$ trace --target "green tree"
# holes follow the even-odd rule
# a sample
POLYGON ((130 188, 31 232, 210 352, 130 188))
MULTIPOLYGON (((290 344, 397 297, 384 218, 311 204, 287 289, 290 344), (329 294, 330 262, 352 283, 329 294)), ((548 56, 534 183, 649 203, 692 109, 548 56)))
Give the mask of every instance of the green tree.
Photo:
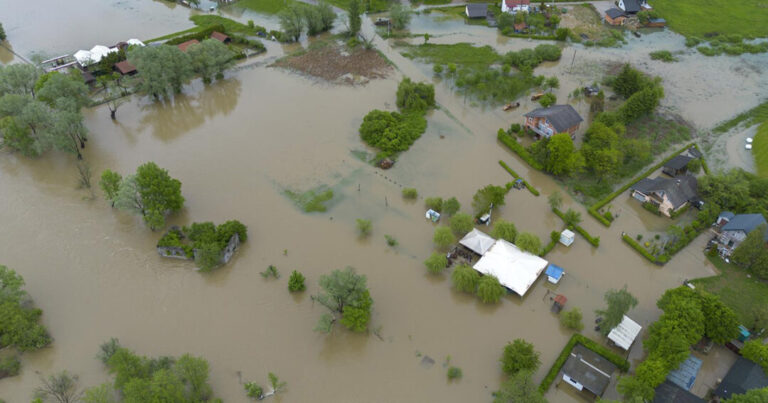
POLYGON ((456 290, 468 293, 475 293, 479 283, 480 277, 479 273, 467 264, 462 264, 455 267, 451 275, 452 282, 456 290))
POLYGON ((736 264, 747 269, 760 274, 765 273, 763 266, 765 260, 763 256, 768 255, 768 251, 765 247, 764 237, 767 231, 765 223, 752 230, 733 252, 730 259, 736 264))
POLYGON ((260 400, 264 398, 263 388, 259 385, 254 382, 245 382, 244 387, 247 396, 251 398, 256 400, 260 400))
POLYGON ((141 74, 141 79, 136 85, 137 90, 158 100, 163 98, 168 99, 172 94, 181 92, 183 85, 193 76, 193 70, 191 60, 188 54, 182 51, 177 46, 162 45, 154 46, 134 47, 128 50, 127 57, 129 62, 134 65, 141 74))
POLYGON ((395 29, 401 30, 406 28, 410 22, 413 13, 410 8, 400 3, 395 3, 390 9, 390 18, 392 26, 395 29))
POLYGON ((768 370, 768 347, 762 344, 762 341, 758 339, 754 339, 746 342, 740 352, 743 357, 761 366, 764 370, 768 370))
POLYGON ((473 229, 474 225, 473 218, 469 215, 465 213, 459 213, 451 217, 450 223, 450 227, 454 234, 459 237, 465 235, 473 229))
POLYGON ((542 107, 547 108, 557 103, 557 98, 555 94, 553 93, 545 93, 544 95, 540 97, 538 101, 542 107))
POLYGON ((50 73, 43 86, 37 91, 36 98, 46 103, 54 109, 58 106, 57 102, 63 98, 70 102, 64 105, 71 107, 74 110, 78 110, 89 102, 88 93, 88 89, 81 75, 75 74, 50 73))
POLYGON ((51 375, 47 378, 41 378, 42 385, 35 389, 35 397, 43 400, 52 399, 60 403, 74 403, 79 401, 82 396, 82 392, 78 386, 78 376, 69 374, 66 370, 56 374, 51 375))
POLYGON ((759 333, 760 330, 768 328, 768 306, 762 305, 753 306, 749 313, 750 321, 748 322, 751 330, 756 333, 759 333))
POLYGON ((0 66, 0 95, 4 94, 27 95, 35 97, 35 86, 41 74, 41 70, 34 65, 23 63, 18 63, 5 66, 0 66))
POLYGON ((320 1, 317 6, 317 10, 319 11, 322 21, 323 27, 323 31, 327 31, 332 28, 337 16, 332 7, 327 1, 320 1))
POLYGON ((638 400, 642 402, 652 401, 655 393, 654 388, 644 382, 636 376, 623 376, 619 381, 617 385, 617 389, 625 399, 625 401, 629 401, 638 400))
POLYGON ((108 169, 102 172, 101 179, 99 184, 104 194, 106 199, 110 201, 114 208, 116 198, 122 181, 122 176, 118 173, 117 173, 108 169))
POLYGON ((617 77, 613 80, 612 85, 615 92, 626 99, 646 86, 649 81, 641 72, 633 68, 629 64, 625 64, 617 77))
POLYGON ((402 190, 402 194, 403 198, 412 200, 417 198, 418 197, 418 193, 417 189, 413 188, 405 188, 402 190))
POLYGON ((627 290, 626 284, 622 289, 618 290, 614 289, 609 290, 605 293, 604 298, 607 308, 594 311, 597 315, 603 317, 601 325, 601 332, 606 335, 623 320, 623 316, 632 308, 636 306, 638 302, 636 298, 627 290))
POLYGON ((117 208, 133 211, 141 214, 146 222, 153 231, 165 226, 165 215, 169 212, 177 212, 183 207, 184 199, 181 193, 181 182, 171 177, 166 170, 159 167, 153 162, 148 162, 138 167, 135 175, 126 176, 122 181, 113 202, 117 208))
POLYGON ((548 157, 545 164, 545 169, 554 175, 566 175, 580 170, 583 163, 575 149, 573 142, 569 133, 559 133, 552 136, 546 147, 547 147, 548 157))
POLYGON ((205 39, 201 43, 190 45, 187 49, 187 53, 191 61, 193 70, 196 74, 200 75, 205 83, 210 83, 214 77, 219 78, 223 77, 223 72, 233 64, 235 54, 223 43, 214 39, 205 39))
POLYGON ((579 225, 582 220, 581 213, 569 208, 563 215, 563 219, 566 225, 570 227, 575 227, 579 225))
POLYGON ((516 339, 512 342, 507 344, 504 348, 502 356, 500 360, 503 372, 509 375, 514 375, 521 371, 526 372, 535 372, 541 364, 539 357, 539 353, 535 350, 533 344, 521 339, 516 339))
POLYGON ((318 8, 313 6, 307 6, 302 8, 305 25, 307 28, 307 36, 313 36, 323 32, 324 28, 323 18, 318 8))
POLYGON ((492 208, 496 208, 504 205, 505 201, 506 189, 500 186, 488 185, 487 186, 477 191, 473 197, 472 207, 477 215, 478 215, 488 212, 492 208))
POLYGON ((305 279, 304 275, 294 269, 289 278, 288 285, 289 292, 297 292, 304 291, 306 288, 305 283, 305 279))
POLYGON ((496 277, 492 275, 485 275, 479 278, 477 289, 476 291, 477 295, 483 303, 489 304, 494 303, 498 303, 506 293, 505 288, 501 285, 496 277))
POLYGON ((312 297, 312 299, 328 309, 330 313, 323 316, 318 325, 318 330, 329 332, 337 318, 349 315, 354 317, 347 320, 344 326, 358 328, 362 325, 367 327, 372 301, 366 285, 367 276, 358 274, 353 268, 348 267, 343 270, 335 270, 329 275, 321 275, 319 282, 322 292, 312 297))
POLYGON ((425 207, 429 209, 431 209, 438 212, 442 212, 443 203, 443 199, 440 197, 429 197, 425 199, 425 207))
POLYGON ((0 25, 0 42, 1 42, 7 39, 7 36, 2 24, 1 22, 0 25))
POLYGON ((548 196, 548 202, 550 206, 553 210, 558 209, 562 206, 563 199, 562 194, 558 191, 556 190, 548 196))
POLYGON ((430 273, 437 274, 441 273, 446 269, 447 265, 447 259, 445 254, 434 252, 424 262, 424 263, 430 273))
POLYGON ((730 403, 762 403, 768 401, 768 387, 758 389, 752 389, 743 394, 733 395, 725 402, 730 403))
POLYGON ((425 83, 417 83, 412 81, 407 76, 399 83, 396 95, 396 102, 398 107, 404 112, 422 112, 435 106, 434 85, 425 83))
POLYGON ((435 228, 434 236, 433 237, 433 241, 439 249, 444 250, 456 242, 456 239, 449 227, 440 226, 440 227, 435 228))
POLYGON ((699 293, 699 299, 701 303, 701 308, 704 318, 705 335, 716 343, 720 344, 724 344, 737 336, 739 322, 735 312, 721 301, 719 297, 708 293, 699 293))
POLYGON ((297 5, 291 4, 280 12, 278 15, 279 22, 281 29, 285 34, 289 38, 293 41, 298 41, 304 29, 305 21, 301 8, 297 5))
POLYGON ((355 332, 363 332, 367 330, 369 322, 370 322, 371 308, 373 301, 367 289, 363 294, 360 300, 353 305, 352 304, 344 306, 340 323, 349 329, 355 332))
POLYGON ((515 241, 515 245, 522 250, 530 253, 536 255, 541 252, 542 245, 541 241, 539 237, 531 233, 523 232, 518 234, 515 241))
POLYGON ((348 12, 349 34, 355 38, 360 31, 362 23, 361 16, 361 7, 360 0, 350 0, 348 8, 348 12))
POLYGON ((447 374, 447 376, 449 380, 453 380, 461 378, 463 374, 461 369, 457 367, 452 366, 448 369, 447 374))
POLYGON ((0 264, 0 349, 11 346, 21 351, 32 351, 48 345, 51 341, 46 329, 38 323, 42 311, 31 306, 27 293, 23 289, 24 279, 13 270, 0 264))
POLYGON ((581 331, 584 327, 582 321, 582 313, 578 306, 568 311, 564 311, 560 316, 560 321, 561 325, 569 329, 577 331, 581 331))
POLYGON ((287 383, 283 381, 280 381, 279 377, 275 374, 269 371, 268 377, 272 390, 271 394, 273 395, 281 392, 286 389, 287 383))
POLYGON ((460 204, 455 197, 452 197, 443 201, 442 206, 442 214, 448 216, 452 216, 458 212, 460 208, 460 204))
POLYGON ((557 77, 555 76, 551 76, 553 77, 548 77, 545 81, 545 85, 549 90, 559 88, 559 81, 557 77))
POLYGON ((547 403, 547 401, 542 395, 537 384, 533 382, 531 371, 519 371, 502 384, 500 390, 494 394, 494 403, 547 403))
POLYGON ((188 354, 184 354, 175 362, 174 369, 180 380, 188 387, 189 398, 193 401, 206 401, 210 399, 213 393, 211 386, 208 384, 209 368, 208 362, 204 359, 199 357, 194 357, 188 354))
POLYGON ((82 398, 83 403, 117 403, 116 393, 111 384, 109 383, 103 383, 103 384, 86 389, 82 398))
POLYGON ((518 233, 514 223, 502 219, 498 219, 494 221, 494 226, 491 232, 491 237, 498 239, 503 239, 511 243, 515 242, 518 233))
POLYGON ((372 230, 372 224, 370 220, 362 219, 356 219, 356 225, 358 232, 361 237, 365 237, 369 236, 372 230))

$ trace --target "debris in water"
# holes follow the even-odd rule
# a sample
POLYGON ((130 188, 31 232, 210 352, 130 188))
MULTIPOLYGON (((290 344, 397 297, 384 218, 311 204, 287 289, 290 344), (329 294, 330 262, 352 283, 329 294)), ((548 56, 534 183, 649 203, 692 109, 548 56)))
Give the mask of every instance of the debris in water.
POLYGON ((426 355, 422 358, 421 362, 421 366, 427 369, 431 368, 435 363, 434 359, 426 355))

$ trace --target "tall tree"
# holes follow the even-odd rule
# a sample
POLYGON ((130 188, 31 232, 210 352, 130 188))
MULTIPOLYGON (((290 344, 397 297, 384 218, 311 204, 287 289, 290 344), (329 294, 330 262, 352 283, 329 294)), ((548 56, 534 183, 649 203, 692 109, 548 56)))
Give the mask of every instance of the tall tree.
POLYGON ((372 301, 366 285, 366 276, 358 274, 353 268, 349 267, 343 270, 335 270, 329 275, 321 275, 320 284, 323 292, 312 297, 314 301, 327 308, 331 313, 323 315, 316 330, 330 332, 332 325, 341 317, 348 314, 355 316, 362 314, 364 318, 356 318, 355 324, 362 322, 367 326, 372 301))
POLYGON ((548 196, 548 202, 550 206, 553 210, 558 209, 562 206, 563 199, 562 194, 558 191, 556 190, 548 196))
POLYGON ((31 306, 27 293, 23 290, 24 282, 23 278, 14 271, 0 264, 0 349, 11 346, 21 351, 31 351, 44 347, 52 341, 46 329, 38 323, 42 311, 31 306))
POLYGON ((151 96, 158 100, 170 98, 172 94, 181 92, 183 86, 193 75, 192 65, 189 55, 180 50, 177 46, 162 45, 156 46, 135 47, 128 51, 128 61, 136 67, 141 73, 141 78, 136 87, 139 91, 151 96))
POLYGON ((638 302, 636 298, 627 290, 626 284, 622 289, 618 290, 612 289, 605 293, 604 299, 608 307, 604 309, 594 311, 604 319, 601 323, 601 332, 606 335, 623 320, 623 316, 632 308, 636 306, 638 302))
POLYGON ((496 277, 492 275, 485 275, 479 278, 476 294, 482 302, 487 304, 498 303, 506 293, 504 288, 496 277))
POLYGON ((296 5, 290 5, 279 13, 278 16, 281 29, 292 41, 298 41, 304 29, 304 16, 302 10, 296 5))
POLYGON ((564 214, 563 219, 566 225, 575 227, 576 226, 580 223, 582 219, 581 217, 581 213, 569 208, 564 214))
POLYGON ((183 206, 184 198, 181 194, 181 182, 171 177, 166 170, 159 167, 153 162, 148 162, 138 167, 135 175, 130 175, 122 179, 116 193, 114 189, 114 183, 120 176, 110 171, 102 174, 102 188, 105 192, 115 207, 141 214, 149 227, 153 230, 165 227, 165 216, 170 212, 178 212, 183 206))
POLYGON ((406 28, 410 22, 413 13, 410 8, 406 6, 401 3, 395 3, 390 9, 390 18, 392 26, 395 29, 401 30, 406 28))
POLYGON ((184 354, 175 363, 174 369, 180 379, 188 386, 190 397, 195 401, 207 401, 213 394, 211 386, 208 383, 209 369, 208 362, 202 358, 192 356, 188 354, 184 354))
POLYGON ((575 149, 574 145, 569 133, 559 133, 552 136, 550 140, 547 144, 547 151, 548 155, 545 164, 545 169, 554 175, 567 175, 571 173, 578 172, 583 166, 583 160, 575 149))
POLYGON ((480 278, 479 273, 467 264, 462 264, 455 267, 451 275, 453 285, 456 290, 469 293, 473 293, 476 291, 480 278))
POLYGON ((63 372, 51 375, 47 378, 41 378, 42 385, 35 389, 35 396, 41 400, 52 399, 59 403, 74 403, 79 402, 82 396, 82 392, 77 385, 79 378, 75 375, 71 375, 66 371, 61 371, 63 372))
POLYGON ((502 384, 500 390, 494 394, 494 403, 547 403, 547 400, 544 398, 539 390, 539 385, 533 382, 531 371, 519 371, 502 384))
POLYGON ((494 221, 494 226, 491 232, 491 237, 498 239, 503 239, 511 243, 514 243, 517 237, 517 230, 514 223, 506 221, 502 219, 498 219, 494 221))
POLYGON ((219 78, 223 77, 223 73, 233 62, 234 55, 224 43, 214 39, 207 39, 198 44, 194 44, 188 47, 187 52, 191 60, 194 72, 201 76, 204 82, 209 83, 214 77, 219 78))
POLYGON ((539 237, 534 234, 527 232, 523 232, 518 234, 515 240, 515 245, 519 248, 524 251, 530 252, 531 254, 538 255, 540 252, 542 247, 542 243, 539 237))
POLYGON ((465 213, 459 213, 451 217, 450 223, 450 227, 454 234, 459 237, 463 236, 472 230, 474 226, 473 219, 471 216, 465 213))
POLYGON ((34 97, 35 93, 34 88, 37 81, 41 74, 41 70, 36 67, 36 66, 24 63, 19 63, 6 66, 0 66, 0 95, 7 94, 29 95, 34 97))
POLYGON ((505 204, 505 199, 506 191, 503 187, 491 185, 487 185, 487 186, 477 191, 473 198, 472 206, 476 214, 480 214, 488 212, 492 207, 496 208, 505 204))
POLYGON ((516 339, 512 342, 507 344, 504 348, 501 360, 503 372, 509 375, 513 375, 522 371, 526 371, 535 372, 541 364, 539 357, 539 353, 535 350, 533 344, 521 339, 516 339))

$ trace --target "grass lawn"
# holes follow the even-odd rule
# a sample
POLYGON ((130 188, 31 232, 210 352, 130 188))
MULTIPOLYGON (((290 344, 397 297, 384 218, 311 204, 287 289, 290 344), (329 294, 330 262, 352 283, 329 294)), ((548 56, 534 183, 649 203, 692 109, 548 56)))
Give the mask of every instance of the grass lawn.
POLYGON ((665 19, 671 29, 686 36, 704 37, 707 33, 734 34, 745 36, 764 37, 768 36, 768 8, 763 0, 742 0, 738 1, 724 0, 656 0, 652 2, 653 8, 665 19))
POLYGON ((459 43, 450 45, 434 44, 408 45, 401 53, 406 57, 423 59, 431 63, 445 65, 452 62, 458 66, 474 67, 478 68, 487 67, 493 64, 501 61, 501 57, 491 46, 476 47, 468 43, 459 43))
POLYGON ((206 28, 202 26, 196 26, 198 27, 191 28, 186 30, 180 31, 159 37, 145 40, 142 42, 147 43, 162 41, 174 38, 180 36, 194 33, 202 30, 206 28))
POLYGON ((753 307, 768 305, 768 283, 752 278, 747 278, 746 271, 724 261, 718 257, 707 257, 721 273, 715 276, 697 279, 692 281, 697 288, 701 288, 719 296, 723 302, 734 310, 743 325, 751 327, 751 314, 753 307))
POLYGON ((744 112, 729 120, 721 123, 713 129, 717 133, 724 133, 733 128, 743 123, 748 126, 764 122, 768 122, 768 101, 766 101, 754 108, 745 112, 744 112))
POLYGON ((189 18, 196 26, 205 27, 213 25, 223 25, 227 32, 232 33, 240 33, 248 35, 255 35, 263 29, 259 29, 255 26, 252 28, 246 25, 233 20, 215 15, 196 15, 189 18))
POLYGON ((768 177, 768 120, 767 120, 759 126, 756 134, 753 140, 753 150, 752 150, 757 169, 757 174, 762 177, 768 177))

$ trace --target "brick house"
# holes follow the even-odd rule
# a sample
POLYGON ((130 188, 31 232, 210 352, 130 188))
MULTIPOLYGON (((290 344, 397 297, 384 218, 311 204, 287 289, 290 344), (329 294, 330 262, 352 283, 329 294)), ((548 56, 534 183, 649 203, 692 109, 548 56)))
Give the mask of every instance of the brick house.
POLYGON ((526 119, 523 125, 540 136, 548 138, 557 133, 569 133, 574 140, 575 133, 578 129, 583 119, 573 107, 569 105, 554 105, 547 108, 538 108, 524 115, 526 119))

